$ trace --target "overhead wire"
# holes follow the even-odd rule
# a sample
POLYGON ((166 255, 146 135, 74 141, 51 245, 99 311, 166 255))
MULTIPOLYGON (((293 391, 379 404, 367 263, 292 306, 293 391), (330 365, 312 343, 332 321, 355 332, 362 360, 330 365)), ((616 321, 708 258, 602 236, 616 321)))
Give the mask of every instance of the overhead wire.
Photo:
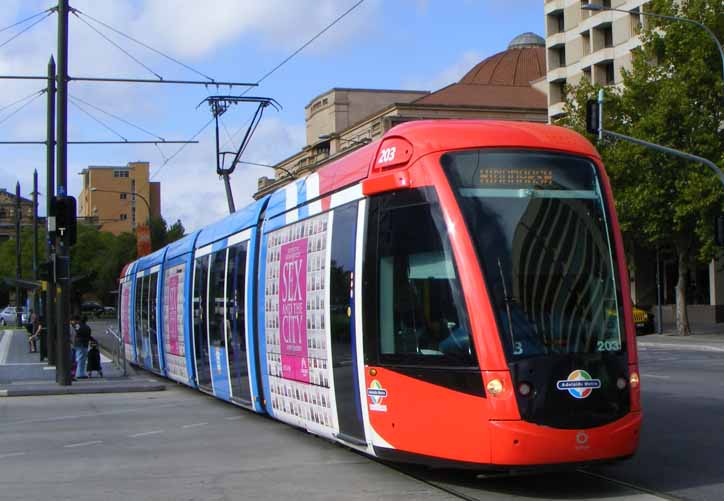
POLYGON ((28 106, 33 102, 39 97, 47 91, 47 89, 43 89, 43 90, 38 92, 28 100, 21 106, 9 114, 0 121, 0 125, 4 123, 12 117, 28 106))
MULTIPOLYGON (((258 80, 255 82, 258 86, 263 81, 270 76, 293 58, 322 35, 330 29, 345 17, 362 4, 366 0, 360 0, 339 16, 319 32, 272 69, 265 74, 258 80)), ((241 95, 242 96, 251 91, 251 87, 246 89, 241 95)))
POLYGON ((47 87, 46 89, 37 90, 15 101, 4 106, 0 107, 0 113, 4 112, 5 110, 10 108, 18 104, 39 94, 41 94, 47 91, 47 87))
POLYGON ((16 26, 18 26, 33 19, 49 12, 51 13, 55 11, 57 7, 53 7, 44 10, 26 18, 16 22, 10 25, 0 29, 0 33, 8 30, 16 26))
POLYGON ((213 117, 203 125, 189 140, 189 142, 185 143, 175 151, 172 155, 167 158, 155 173, 150 176, 150 179, 154 179, 161 172, 164 167, 180 153, 181 153, 190 142, 195 140, 200 134, 214 122, 214 118, 213 117))
POLYGON ((0 48, 5 46, 35 26, 46 19, 51 15, 52 15, 54 11, 49 11, 45 16, 26 27, 14 35, 4 42, 0 44, 0 48))
MULTIPOLYGON (((359 0, 320 31, 273 68, 256 81, 257 86, 283 66, 315 41, 339 22, 362 4, 366 0, 359 0)), ((225 144, 233 143, 234 138, 253 120, 253 117, 234 132, 225 144)), ((248 88, 240 94, 242 96, 246 95, 252 88, 248 88)))
POLYGON ((92 16, 77 9, 72 9, 73 12, 88 18, 121 36, 153 52, 199 75, 213 83, 215 80, 211 77, 207 75, 161 51, 115 28, 104 22, 97 19, 92 16))
POLYGON ((102 33, 96 28, 89 23, 84 19, 83 19, 75 12, 72 13, 82 22, 104 39, 126 55, 128 57, 158 78, 159 80, 163 80, 163 77, 123 48, 118 44, 102 33))
POLYGON ((114 129, 92 114, 79 104, 75 98, 69 96, 69 102, 80 111, 105 128, 118 137, 122 140, 126 142, 129 140, 114 129))
POLYGON ((157 135, 119 116, 105 110, 77 96, 70 95, 70 97, 81 103, 123 123, 140 131, 150 136, 165 142, 165 140, 163 137, 157 135))

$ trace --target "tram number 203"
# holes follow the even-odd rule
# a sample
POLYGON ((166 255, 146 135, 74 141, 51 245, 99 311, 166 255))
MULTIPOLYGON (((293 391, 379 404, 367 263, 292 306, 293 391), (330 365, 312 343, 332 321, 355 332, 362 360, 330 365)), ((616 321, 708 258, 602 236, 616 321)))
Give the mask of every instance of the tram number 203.
POLYGON ((381 150, 380 155, 378 160, 378 164, 390 162, 394 160, 396 152, 396 147, 390 147, 381 150))
POLYGON ((618 351, 621 349, 621 345, 619 341, 608 341, 598 340, 597 343, 597 351, 601 352, 608 351, 618 351))

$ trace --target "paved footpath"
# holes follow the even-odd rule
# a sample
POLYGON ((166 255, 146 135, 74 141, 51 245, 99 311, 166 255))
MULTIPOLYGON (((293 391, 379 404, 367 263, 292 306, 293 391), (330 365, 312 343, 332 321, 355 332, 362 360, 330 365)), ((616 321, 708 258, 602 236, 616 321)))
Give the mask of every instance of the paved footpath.
POLYGON ((63 394, 153 391, 164 389, 165 385, 154 379, 150 379, 145 375, 126 377, 120 369, 113 364, 109 358, 102 354, 101 359, 104 377, 95 377, 85 380, 75 381, 69 386, 60 386, 55 382, 56 374, 55 367, 40 361, 38 353, 28 353, 27 332, 20 330, 7 330, 0 330, 0 397, 63 394))

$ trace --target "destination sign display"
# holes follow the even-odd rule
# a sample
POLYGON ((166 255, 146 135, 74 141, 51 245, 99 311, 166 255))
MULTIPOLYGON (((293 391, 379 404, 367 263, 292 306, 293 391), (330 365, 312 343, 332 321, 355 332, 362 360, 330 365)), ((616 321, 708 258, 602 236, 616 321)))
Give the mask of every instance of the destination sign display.
POLYGON ((484 186, 525 186, 548 187, 553 186, 553 170, 549 168, 492 168, 481 168, 479 171, 479 185, 484 186))

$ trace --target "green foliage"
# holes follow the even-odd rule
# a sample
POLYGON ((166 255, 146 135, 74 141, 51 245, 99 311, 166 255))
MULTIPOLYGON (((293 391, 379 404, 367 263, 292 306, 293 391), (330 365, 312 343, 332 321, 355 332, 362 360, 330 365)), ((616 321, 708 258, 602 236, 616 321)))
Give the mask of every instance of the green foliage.
MULTIPOLYGON (((14 278, 16 275, 16 240, 13 238, 0 243, 0 277, 14 278)), ((32 267, 32 229, 26 228, 21 231, 21 278, 29 279, 33 277, 32 267)), ((38 263, 44 262, 46 253, 46 245, 43 228, 40 226, 38 240, 38 263)))
POLYGON ((152 218, 150 222, 151 230, 151 241, 152 251, 158 250, 166 245, 183 237, 185 233, 185 228, 179 219, 171 227, 167 227, 167 223, 164 218, 159 217, 157 218, 152 218))
MULTIPOLYGON (((724 129, 720 125, 724 119, 724 102, 721 57, 714 42, 704 30, 688 23, 647 18, 648 27, 641 34, 644 45, 633 54, 631 72, 624 72, 622 89, 607 89, 604 110, 604 128, 704 157, 724 167, 724 129)), ((721 210, 724 191, 719 181, 707 167, 625 142, 598 144, 610 175, 622 228, 627 239, 648 247, 670 246, 680 254, 693 252, 702 262, 711 259, 715 253, 713 242, 713 220, 721 210)), ((652 0, 647 6, 648 11, 697 20, 710 28, 720 40, 724 39, 724 12, 720 0, 690 0, 686 1, 652 0)), ((569 90, 566 106, 568 113, 563 125, 584 130, 585 100, 594 98, 598 90, 584 80, 580 85, 569 90)))

